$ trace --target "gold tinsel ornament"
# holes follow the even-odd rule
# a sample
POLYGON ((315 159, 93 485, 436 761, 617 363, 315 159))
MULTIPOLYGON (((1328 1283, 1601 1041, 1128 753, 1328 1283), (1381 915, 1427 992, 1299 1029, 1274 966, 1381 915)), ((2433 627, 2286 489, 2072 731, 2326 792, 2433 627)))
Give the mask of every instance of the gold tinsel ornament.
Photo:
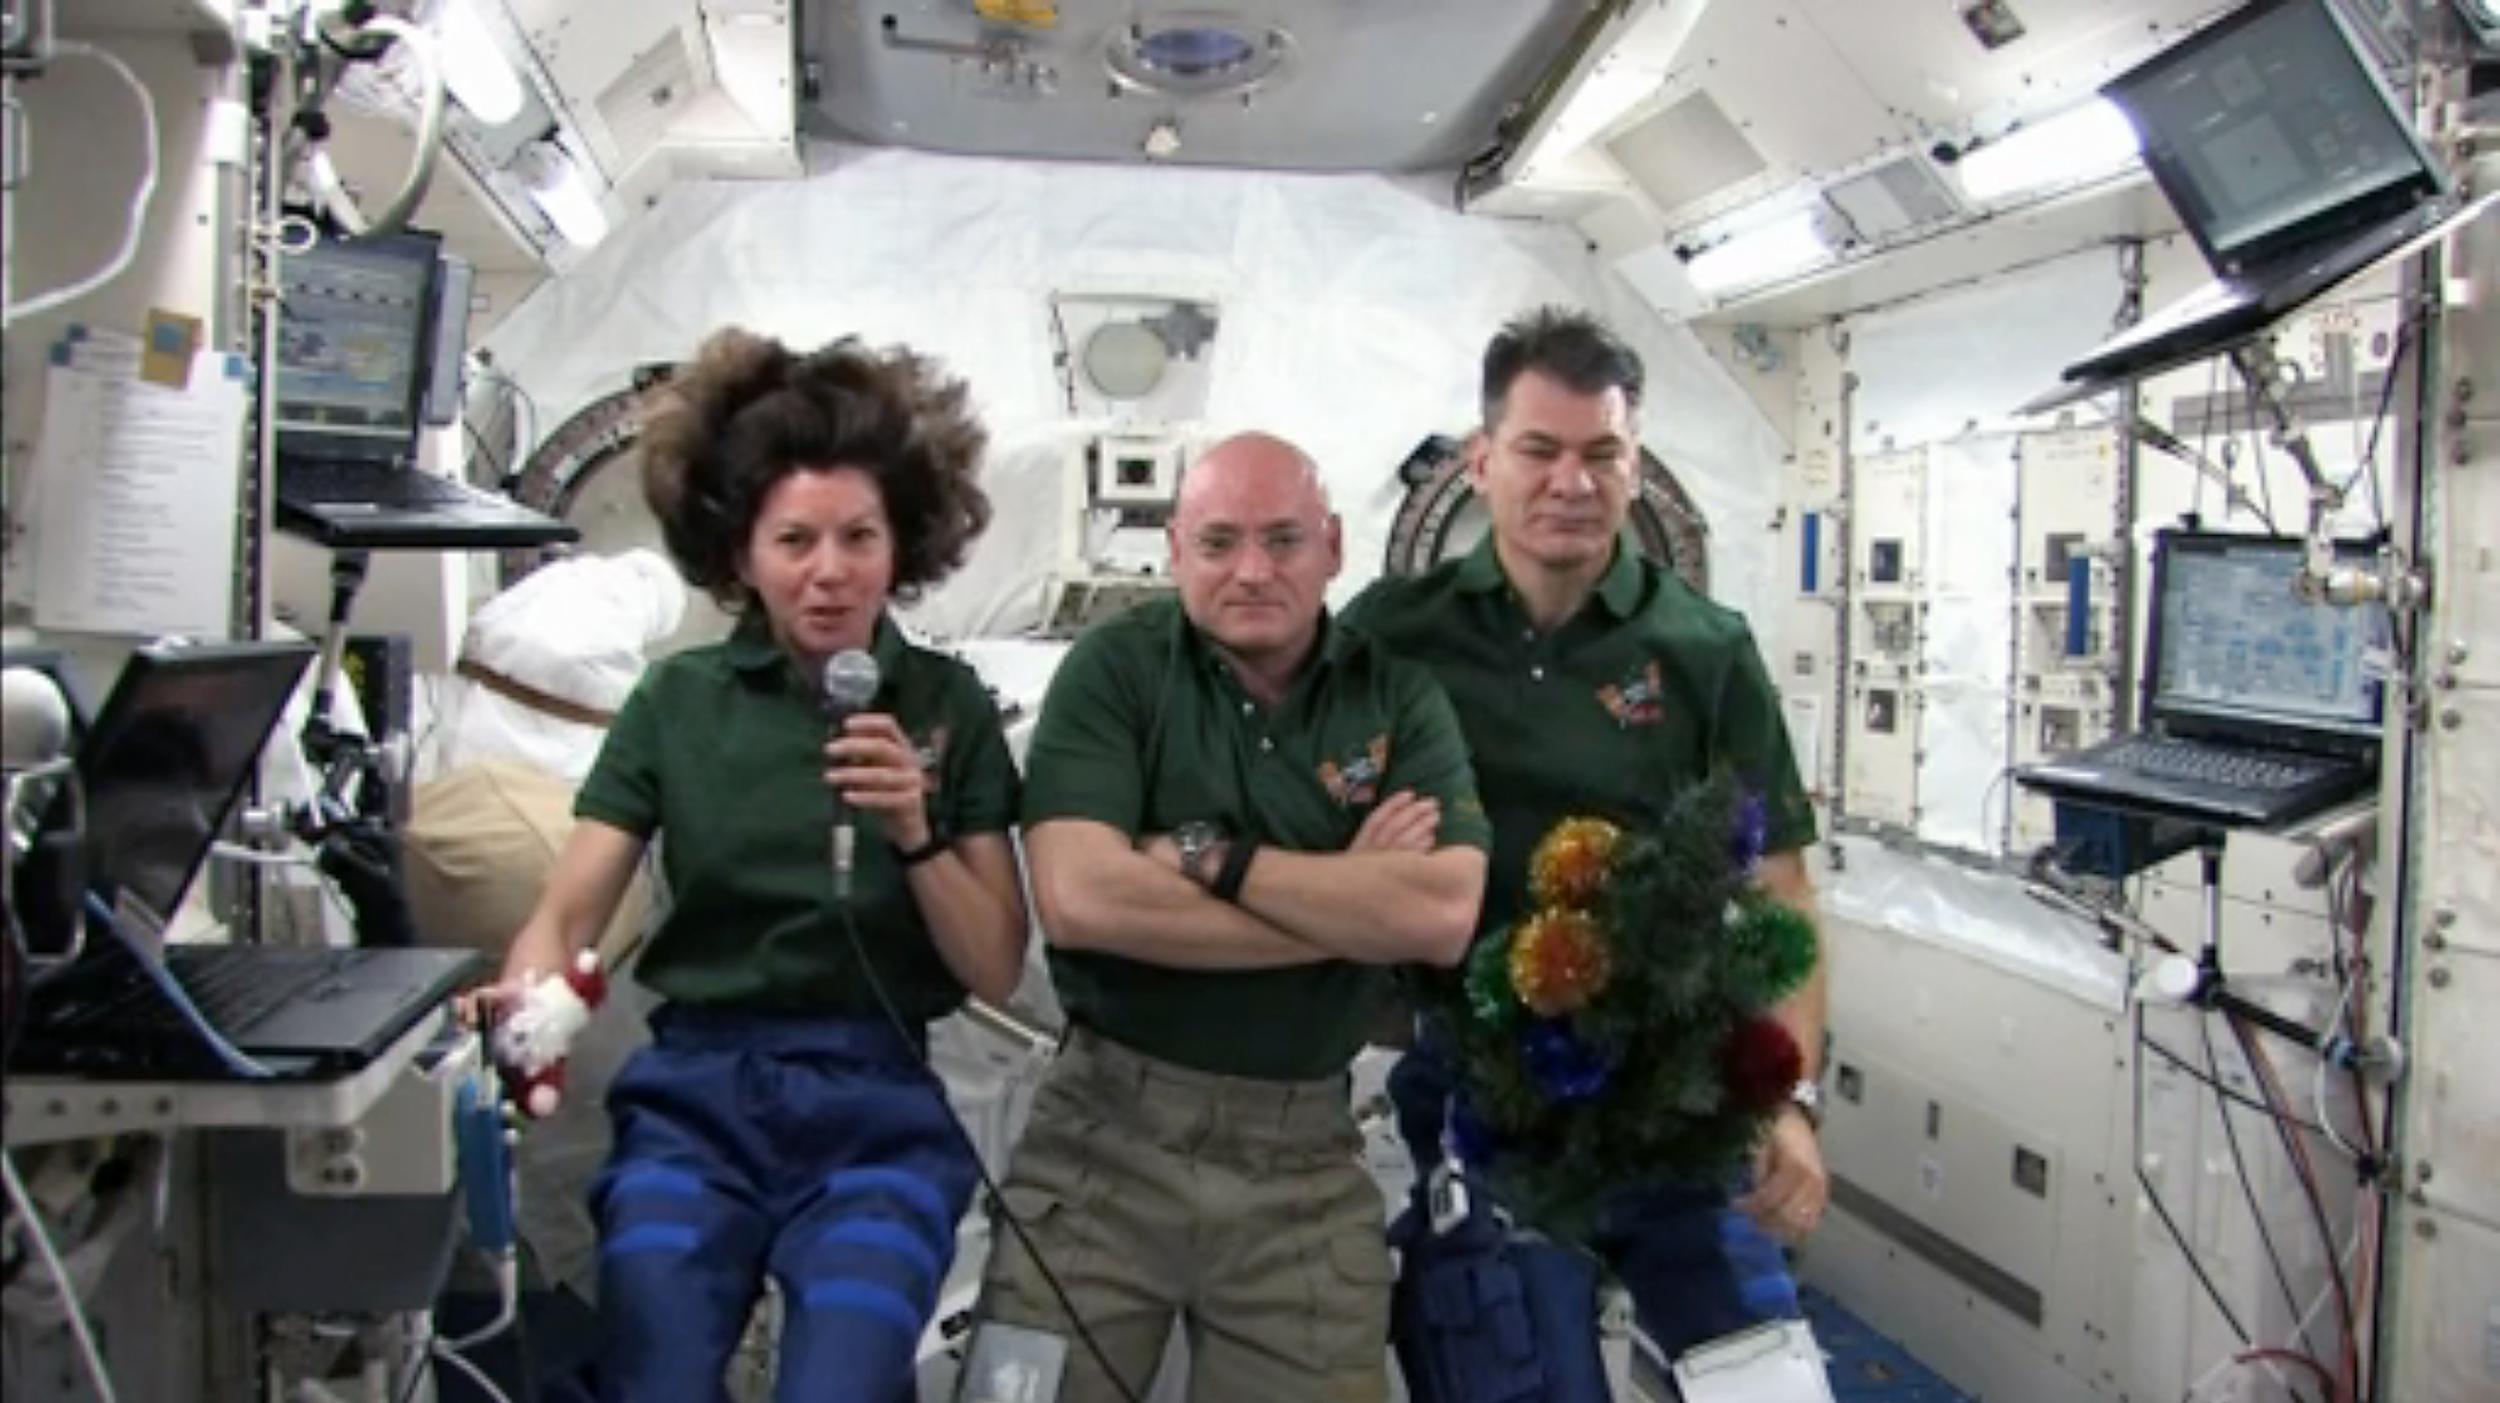
POLYGON ((1548 908, 1528 918, 1515 929, 1508 954, 1511 985, 1524 1005, 1540 1016, 1553 1019, 1579 1010, 1607 986, 1613 968, 1603 932, 1592 915, 1576 910, 1548 908))
POLYGON ((1604 888, 1622 832, 1615 824, 1599 818, 1577 817, 1560 821, 1534 849, 1529 862, 1530 890, 1537 908, 1589 909, 1604 888))

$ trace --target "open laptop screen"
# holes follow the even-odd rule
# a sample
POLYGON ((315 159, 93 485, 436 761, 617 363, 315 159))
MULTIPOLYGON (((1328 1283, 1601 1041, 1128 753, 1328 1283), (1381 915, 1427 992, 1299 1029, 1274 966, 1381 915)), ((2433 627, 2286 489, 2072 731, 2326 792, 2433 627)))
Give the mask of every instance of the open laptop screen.
POLYGON ((2212 262, 2232 270, 2312 221, 2334 224, 2345 210, 2376 209, 2381 195, 2409 198, 2438 190, 2438 178, 2406 121, 2322 0, 2259 0, 2174 46, 2108 85, 2105 91, 2137 127, 2145 161, 2212 262))
POLYGON ((2383 634, 2384 611, 2376 606, 2341 607, 2304 601, 2293 589, 2302 561, 2302 543, 2296 539, 2173 535, 2165 537, 2156 577, 2152 710, 2157 720, 2210 719, 2233 723, 2266 723, 2309 731, 2361 736, 2377 732, 2382 686, 2364 662, 2383 634))
POLYGON ((141 649, 132 656, 77 756, 86 797, 88 873, 94 884, 114 886, 161 922, 171 917, 253 771, 254 763, 314 651, 308 643, 264 642, 141 649))
POLYGON ((431 377, 431 343, 438 242, 432 236, 406 234, 349 241, 321 239, 302 252, 283 255, 275 418, 283 455, 412 461, 422 405, 431 377))

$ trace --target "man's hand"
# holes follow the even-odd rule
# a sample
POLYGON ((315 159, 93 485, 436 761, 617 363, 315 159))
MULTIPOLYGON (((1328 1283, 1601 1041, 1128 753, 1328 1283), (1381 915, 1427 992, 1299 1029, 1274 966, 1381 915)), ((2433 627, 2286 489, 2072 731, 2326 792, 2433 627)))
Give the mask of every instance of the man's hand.
POLYGON ((1814 1127, 1800 1108, 1789 1106, 1778 1112, 1755 1162, 1755 1189, 1735 1203, 1773 1236, 1790 1243, 1800 1242, 1818 1224, 1828 1200, 1829 1183, 1814 1127))
POLYGON ((1348 844, 1347 851, 1401 851, 1428 853, 1436 848, 1440 811, 1437 799, 1401 790, 1376 805, 1348 844))

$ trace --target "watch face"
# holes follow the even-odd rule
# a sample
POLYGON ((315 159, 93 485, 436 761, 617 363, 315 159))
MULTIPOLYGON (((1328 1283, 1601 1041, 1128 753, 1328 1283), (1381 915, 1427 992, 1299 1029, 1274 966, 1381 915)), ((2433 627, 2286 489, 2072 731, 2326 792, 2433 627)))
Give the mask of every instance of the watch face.
POLYGON ((1221 832, 1213 823, 1202 821, 1189 821, 1176 826, 1172 835, 1177 846, 1184 875, 1204 885, 1212 876, 1205 871, 1205 861, 1212 848, 1221 840, 1221 832))

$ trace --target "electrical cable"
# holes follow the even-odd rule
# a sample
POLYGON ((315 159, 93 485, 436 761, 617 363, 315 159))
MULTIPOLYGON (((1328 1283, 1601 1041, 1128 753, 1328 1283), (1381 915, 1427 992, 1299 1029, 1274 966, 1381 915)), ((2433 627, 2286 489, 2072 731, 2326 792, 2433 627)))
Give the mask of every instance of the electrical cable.
POLYGON ((256 1080, 273 1077, 272 1070, 241 1052, 209 1022, 165 963, 124 931, 112 912, 92 891, 85 896, 86 910, 120 943, 226 1067, 239 1076, 256 1080))
POLYGON ((2372 417, 2371 429, 2359 463, 2339 489, 2339 494, 2349 496, 2355 477, 2365 478, 2373 506, 2374 521, 2379 529, 2386 530, 2387 523, 2376 468, 2376 454, 2381 432, 2388 418, 2394 390, 2413 340, 2411 320, 2407 319, 2397 328, 2396 339, 2384 377, 2378 405, 2372 417))
POLYGON ((141 177, 129 203, 123 233, 116 252, 103 268, 67 285, 16 304, 0 306, 0 328, 20 318, 43 313, 85 296, 121 275, 135 259, 149 205, 159 180, 160 158, 157 111, 149 90, 122 59, 101 47, 74 40, 56 39, 53 45, 55 52, 84 57, 108 67, 136 97, 142 116, 144 162, 141 177))
POLYGON ((66 1318, 94 1393, 104 1403, 116 1403, 118 1398, 71 1278, 42 1223, 35 1206, 16 1169, 13 1157, 0 1149, 0 1180, 4 1180, 7 1196, 18 1217, 22 1234, 29 1240, 61 1292, 66 1318))
MULTIPOLYGON (((2140 1055, 2131 1058, 2132 1072, 2131 1107, 2134 1175, 2147 1202, 2176 1245, 2212 1305, 2243 1348, 2253 1344, 2253 1339, 2232 1309, 2162 1199, 2145 1166, 2144 1141, 2144 1099, 2143 1060, 2140 1055)), ((2146 1044, 2143 1003, 2133 1001, 2134 1040, 2139 1050, 2146 1044)))
MULTIPOLYGON (((934 1068, 924 1060, 919 1064, 950 1125, 974 1166, 990 1202, 1034 1264, 1084 1345, 1125 1403, 1143 1403, 1143 1397, 1113 1366, 1107 1352, 1075 1307, 1067 1291, 1010 1205, 945 1093, 944 1085, 934 1068)), ((828 901, 838 909, 845 935, 873 996, 893 1030, 906 1046, 918 1046, 875 970, 848 902, 833 901, 828 887, 828 901)))
MULTIPOLYGON (((304 118, 319 118, 321 95, 297 114, 298 129, 306 134, 301 156, 315 195, 332 217, 353 236, 377 236, 401 230, 422 201, 431 180, 441 146, 446 95, 441 63, 430 34, 394 16, 385 14, 369 17, 359 32, 385 36, 395 45, 404 46, 418 70, 418 123, 414 146, 399 187, 378 214, 368 216, 348 193, 329 156, 323 139, 313 133, 321 124, 316 121, 309 130, 304 118)), ((380 53, 360 54, 332 47, 352 61, 370 61, 380 53)))
MULTIPOLYGON (((2214 1079, 2191 1060, 2168 1047, 2157 1039, 2147 1036, 2143 1041, 2142 1046, 2191 1079, 2212 1090, 2220 1097, 2248 1109, 2272 1116, 2276 1114, 2261 1101, 2214 1079)), ((2286 1115, 2291 1124, 2313 1133, 2323 1133, 2322 1127, 2296 1115, 2286 1115)))
MULTIPOLYGON (((2291 1159, 2310 1208, 2321 1245, 2326 1252, 2339 1306, 2345 1373, 2341 1376, 2348 1381, 2357 1370, 2356 1323, 2349 1283, 2341 1263, 2334 1258, 2334 1236, 2324 1207, 2313 1162, 2304 1139, 2279 1118, 2275 1127, 2291 1159)), ((2226 1014, 2227 1021, 2257 1076, 2261 1092, 2271 1105, 2287 1108, 2288 1102, 2269 1056, 2248 1024, 2235 1014, 2226 1014)), ((2349 1399, 2350 1388, 2338 1391, 2338 1397, 2349 1399)))
MULTIPOLYGON (((2253 1181, 2235 1128, 2229 1102, 2220 1095, 2222 1076, 2212 1036, 2210 1014, 2200 1012, 2196 1020, 2203 1045, 2207 1068, 2217 1093, 2216 1108, 2234 1169, 2267 1263, 2280 1289, 2287 1310, 2297 1318, 2301 1307, 2256 1195, 2253 1181)), ((2304 1328, 2299 1333, 2307 1357, 2316 1354, 2316 1347, 2304 1328)))
MULTIPOLYGON (((2243 1351, 2233 1351, 2225 1355, 2189 1385, 2179 1403, 2195 1403, 2214 1382, 2233 1368, 2266 1361, 2245 1358, 2243 1351)), ((2295 1332, 2304 1333, 2332 1298, 2333 1288, 2331 1282, 2322 1285, 2293 1323, 2295 1332)), ((2345 1246, 2343 1257, 2349 1263, 2357 1258, 2363 1247, 2363 1230, 2358 1224, 2345 1246)))

